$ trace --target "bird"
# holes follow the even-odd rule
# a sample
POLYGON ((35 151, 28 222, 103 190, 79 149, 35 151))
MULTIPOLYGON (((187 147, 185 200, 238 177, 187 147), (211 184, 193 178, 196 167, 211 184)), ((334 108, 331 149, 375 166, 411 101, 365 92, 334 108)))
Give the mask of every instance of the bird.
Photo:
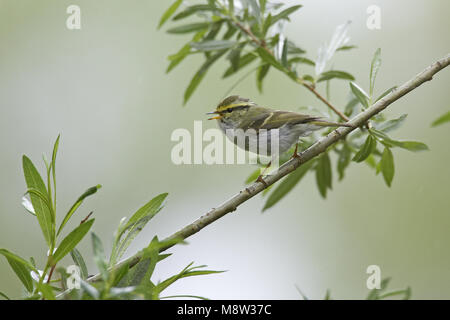
POLYGON ((347 123, 339 123, 331 121, 322 117, 308 115, 296 112, 276 110, 258 105, 247 98, 240 97, 239 95, 233 95, 224 99, 219 103, 214 111, 206 113, 213 116, 207 120, 217 120, 219 127, 233 143, 248 151, 256 151, 257 154, 266 155, 271 154, 272 139, 274 137, 274 129, 277 129, 278 147, 278 155, 288 151, 295 143, 296 147, 292 157, 299 157, 298 153, 298 143, 300 137, 304 137, 309 135, 314 131, 327 127, 355 127, 347 123), (244 134, 248 138, 239 139, 244 134), (248 134, 249 131, 254 134, 248 134))

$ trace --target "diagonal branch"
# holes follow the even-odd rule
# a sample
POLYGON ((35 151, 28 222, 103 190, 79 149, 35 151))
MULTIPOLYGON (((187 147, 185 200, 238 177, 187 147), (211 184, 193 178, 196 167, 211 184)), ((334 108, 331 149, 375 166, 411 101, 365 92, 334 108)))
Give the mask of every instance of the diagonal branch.
MULTIPOLYGON (((354 127, 340 127, 318 141, 301 153, 299 158, 293 158, 285 163, 274 173, 265 177, 264 179, 266 183, 256 182, 244 189, 216 208, 215 207, 192 223, 162 241, 169 243, 160 249, 161 253, 174 245, 176 239, 185 239, 195 234, 204 228, 225 215, 236 210, 238 206, 244 203, 262 191, 269 186, 275 183, 298 168, 298 167, 327 150, 327 148, 340 140, 358 127, 362 126, 372 117, 382 111, 394 102, 424 83, 431 80, 436 73, 445 68, 450 64, 450 54, 445 57, 435 62, 413 78, 405 83, 370 107, 353 118, 348 123, 354 125, 354 127)), ((127 263, 131 267, 138 263, 142 257, 140 252, 114 266, 113 269, 116 270, 127 263)), ((89 282, 100 280, 100 275, 96 275, 89 278, 89 282)))

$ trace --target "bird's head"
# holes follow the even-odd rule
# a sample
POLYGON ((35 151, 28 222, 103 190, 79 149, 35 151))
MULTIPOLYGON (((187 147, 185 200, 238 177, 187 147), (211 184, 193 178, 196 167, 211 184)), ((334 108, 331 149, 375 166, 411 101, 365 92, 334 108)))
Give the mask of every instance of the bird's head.
POLYGON ((246 98, 242 98, 238 95, 234 95, 226 98, 219 103, 215 111, 206 114, 212 114, 216 116, 207 119, 210 120, 216 119, 219 120, 238 120, 242 118, 249 110, 253 106, 256 104, 246 98))

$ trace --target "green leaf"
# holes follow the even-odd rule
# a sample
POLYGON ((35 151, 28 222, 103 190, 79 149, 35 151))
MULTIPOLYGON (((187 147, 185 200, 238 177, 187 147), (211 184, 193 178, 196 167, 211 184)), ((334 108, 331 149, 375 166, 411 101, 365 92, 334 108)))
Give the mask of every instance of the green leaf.
POLYGON ((288 54, 288 42, 287 38, 285 39, 284 40, 282 50, 281 61, 282 65, 286 68, 288 68, 288 62, 287 58, 288 54))
POLYGON ((92 239, 92 243, 94 256, 94 260, 104 281, 107 281, 109 277, 107 267, 108 269, 108 265, 106 261, 106 257, 104 252, 104 248, 100 238, 93 232, 91 234, 92 239))
POLYGON ((227 40, 206 40, 208 41, 198 42, 191 42, 190 45, 191 47, 200 51, 210 51, 226 49, 233 47, 236 43, 235 41, 227 40))
POLYGON ((342 71, 334 70, 330 70, 332 71, 323 72, 317 82, 320 82, 329 80, 335 78, 353 81, 354 80, 355 80, 354 76, 346 72, 342 71))
POLYGON ((80 252, 75 248, 73 248, 70 252, 72 259, 76 265, 80 268, 80 275, 82 279, 87 279, 88 275, 88 270, 86 266, 85 262, 80 252))
POLYGON ((2 292, 0 292, 0 296, 1 296, 6 300, 11 300, 7 295, 2 292))
POLYGON ((281 71, 285 72, 286 70, 281 63, 276 60, 274 56, 273 56, 264 49, 260 47, 257 50, 257 52, 260 57, 264 62, 268 63, 281 71))
POLYGON ((368 108, 369 106, 369 98, 365 91, 355 83, 354 82, 350 82, 350 87, 352 92, 358 100, 364 107, 368 108))
POLYGON ((54 265, 76 247, 76 245, 80 242, 90 229, 95 219, 91 219, 81 224, 71 232, 62 240, 57 249, 53 255, 54 265))
POLYGON ((176 281, 182 278, 194 276, 221 273, 225 271, 203 270, 193 270, 195 269, 202 268, 206 266, 200 266, 192 267, 190 266, 194 263, 192 262, 178 274, 168 278, 157 285, 154 289, 154 295, 159 296, 159 293, 166 289, 168 287, 176 281))
POLYGON ((159 195, 152 199, 138 210, 128 221, 126 224, 120 227, 116 234, 110 259, 110 265, 113 265, 119 259, 120 259, 132 241, 152 218, 162 209, 162 205, 168 194, 164 193, 159 195))
POLYGON ((261 14, 259 6, 256 0, 245 0, 249 5, 252 10, 251 11, 252 14, 255 18, 258 24, 261 22, 261 14))
POLYGON ((377 130, 385 132, 389 132, 394 130, 400 127, 404 122, 406 120, 407 114, 403 114, 398 118, 394 119, 384 122, 377 126, 377 130))
POLYGON ((292 57, 294 58, 290 58, 288 62, 290 63, 288 64, 296 63, 307 64, 313 66, 315 66, 315 62, 307 58, 303 57, 292 57))
POLYGON ((257 58, 257 54, 256 56, 255 53, 250 52, 252 53, 245 54, 244 56, 240 57, 238 65, 236 70, 233 66, 232 66, 227 69, 223 75, 222 78, 226 78, 234 74, 238 71, 252 62, 257 58))
POLYGON ((271 25, 273 25, 279 21, 280 20, 285 19, 289 20, 289 15, 290 15, 302 7, 302 5, 297 5, 290 7, 282 11, 278 14, 272 17, 271 21, 271 25))
POLYGON ((258 68, 256 76, 257 86, 257 87, 260 93, 262 93, 263 89, 263 81, 266 76, 267 76, 269 69, 270 71, 270 66, 269 64, 265 64, 259 67, 258 68))
POLYGON ((101 187, 101 185, 97 185, 87 189, 77 200, 70 209, 67 213, 62 222, 58 230, 57 235, 59 235, 63 228, 75 212, 81 205, 86 198, 96 193, 101 187))
POLYGON ((394 165, 394 161, 392 152, 389 147, 385 147, 385 148, 380 161, 380 168, 386 183, 389 187, 391 186, 395 171, 394 165))
MULTIPOLYGON (((166 71, 166 73, 168 73, 187 57, 191 52, 191 48, 190 43, 186 43, 177 53, 171 55, 167 58, 171 61, 166 71)), ((206 32, 206 30, 201 30, 195 34, 192 40, 194 42, 198 42, 203 36, 206 32)))
POLYGON ((245 184, 249 184, 255 182, 255 181, 259 176, 261 172, 261 169, 259 168, 257 169, 251 173, 247 179, 246 178, 245 184))
POLYGON ((83 293, 85 293, 90 297, 94 299, 99 299, 100 297, 100 292, 93 286, 89 284, 89 283, 82 279, 80 279, 80 287, 83 293))
POLYGON ((272 207, 277 203, 292 190, 305 175, 311 167, 314 161, 309 161, 298 168, 284 179, 280 183, 276 188, 270 195, 267 200, 262 210, 262 212, 272 207))
POLYGON ((23 170, 27 186, 29 190, 35 190, 41 194, 44 195, 47 200, 47 205, 44 200, 35 193, 30 193, 30 199, 34 209, 43 234, 48 246, 52 247, 54 243, 55 227, 55 219, 54 212, 47 206, 50 202, 46 187, 39 173, 29 158, 24 155, 23 158, 23 170))
POLYGON ((206 29, 209 27, 209 23, 193 23, 185 25, 175 27, 167 30, 168 33, 175 34, 182 34, 199 31, 200 30, 206 29))
POLYGON ((330 159, 328 153, 323 153, 319 158, 317 162, 316 168, 316 180, 318 187, 320 193, 323 198, 326 198, 327 190, 332 188, 332 172, 330 159))
POLYGON ((159 22, 158 29, 174 14, 183 1, 184 0, 176 0, 164 13, 161 18, 159 22))
POLYGON ((33 282, 30 273, 31 270, 38 272, 29 262, 15 254, 5 249, 0 249, 0 253, 6 258, 9 264, 17 276, 26 288, 28 292, 33 292, 33 282))
POLYGON ((176 21, 190 16, 196 13, 206 11, 211 11, 215 9, 208 4, 198 4, 200 5, 196 5, 188 6, 187 8, 176 15, 174 16, 172 20, 176 21))
POLYGON ((345 45, 347 46, 342 46, 336 49, 336 51, 347 51, 358 47, 354 45, 345 45))
POLYGON ((369 134, 367 137, 365 142, 358 152, 355 155, 352 160, 356 162, 361 162, 365 160, 375 150, 377 142, 375 138, 374 138, 369 134))
POLYGON ((374 102, 374 103, 383 98, 389 94, 397 88, 397 86, 394 86, 390 88, 381 94, 374 102))
POLYGON ((437 118, 435 121, 434 120, 431 126, 434 127, 438 126, 445 123, 450 122, 450 111, 437 118))
POLYGON ((375 80, 379 69, 381 65, 381 50, 382 49, 378 48, 375 53, 371 63, 370 74, 370 97, 373 97, 373 91, 375 83, 375 80))
POLYGON ((56 297, 53 291, 53 289, 49 284, 43 283, 37 283, 37 287, 44 299, 49 300, 56 300, 56 297))
POLYGON ((370 132, 379 138, 384 145, 390 147, 398 147, 411 151, 422 151, 427 150, 429 149, 427 145, 423 143, 414 141, 398 141, 394 140, 387 135, 383 132, 375 129, 370 129, 370 132))
POLYGON ((56 209, 56 167, 56 158, 59 146, 60 136, 59 134, 55 142, 52 155, 52 159, 51 166, 53 179, 54 191, 54 208, 56 209))
POLYGON ((351 160, 352 151, 351 150, 346 142, 344 142, 343 145, 342 149, 340 150, 337 164, 337 168, 339 176, 339 180, 341 180, 344 178, 344 174, 345 170, 348 166, 350 164, 351 160))
POLYGON ((215 62, 223 55, 224 55, 227 50, 225 49, 214 54, 207 59, 196 73, 192 79, 191 80, 184 94, 184 100, 183 104, 185 105, 188 101, 202 80, 206 74, 208 70, 213 64, 215 62))

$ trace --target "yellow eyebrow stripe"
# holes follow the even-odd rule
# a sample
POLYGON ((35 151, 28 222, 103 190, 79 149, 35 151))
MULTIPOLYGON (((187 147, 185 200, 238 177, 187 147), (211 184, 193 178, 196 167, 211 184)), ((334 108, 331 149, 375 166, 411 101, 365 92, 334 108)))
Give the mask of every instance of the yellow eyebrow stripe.
POLYGON ((227 105, 219 107, 217 110, 219 112, 232 108, 244 106, 248 106, 250 104, 247 102, 241 102, 243 103, 239 103, 227 105))

